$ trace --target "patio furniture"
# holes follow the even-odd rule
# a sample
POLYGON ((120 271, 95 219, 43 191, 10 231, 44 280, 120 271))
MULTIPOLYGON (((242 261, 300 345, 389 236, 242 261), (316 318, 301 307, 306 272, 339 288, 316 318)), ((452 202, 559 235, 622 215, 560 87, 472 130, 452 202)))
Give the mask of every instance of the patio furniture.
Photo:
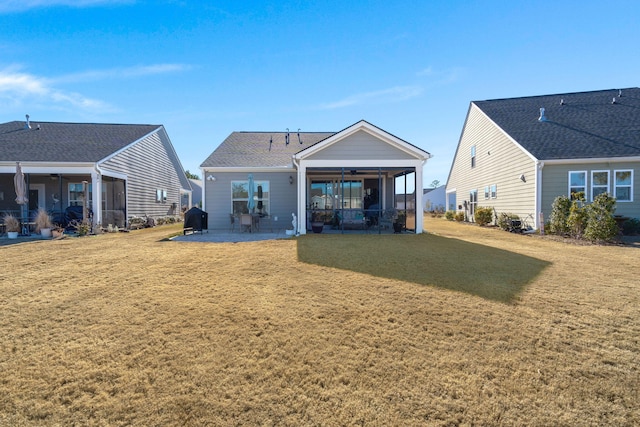
POLYGON ((247 231, 252 232, 253 230, 253 219, 251 214, 241 214, 240 218, 240 222, 241 230, 243 231, 247 231))

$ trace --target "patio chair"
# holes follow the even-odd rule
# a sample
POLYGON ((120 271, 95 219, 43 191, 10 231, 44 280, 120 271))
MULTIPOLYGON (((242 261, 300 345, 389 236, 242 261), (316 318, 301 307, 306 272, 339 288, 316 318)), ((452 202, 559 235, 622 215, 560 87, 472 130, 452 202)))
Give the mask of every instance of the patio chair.
POLYGON ((249 214, 241 214, 240 219, 240 223, 241 229, 243 232, 246 228, 247 231, 252 232, 253 220, 252 216, 249 214))
POLYGON ((230 231, 233 232, 235 227, 235 219, 236 219, 235 215, 231 213, 230 215, 229 213, 230 221, 230 231))

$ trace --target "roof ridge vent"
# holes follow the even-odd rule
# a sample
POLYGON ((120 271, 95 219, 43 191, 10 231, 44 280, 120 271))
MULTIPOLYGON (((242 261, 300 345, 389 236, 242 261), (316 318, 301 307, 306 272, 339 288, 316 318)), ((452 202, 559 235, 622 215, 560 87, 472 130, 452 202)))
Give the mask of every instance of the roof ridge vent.
POLYGON ((541 108, 540 109, 540 118, 539 116, 538 121, 543 122, 547 121, 547 119, 545 115, 545 108, 543 107, 541 108))
POLYGON ((31 129, 30 120, 29 121, 30 117, 29 114, 26 114, 26 118, 25 129, 31 129))

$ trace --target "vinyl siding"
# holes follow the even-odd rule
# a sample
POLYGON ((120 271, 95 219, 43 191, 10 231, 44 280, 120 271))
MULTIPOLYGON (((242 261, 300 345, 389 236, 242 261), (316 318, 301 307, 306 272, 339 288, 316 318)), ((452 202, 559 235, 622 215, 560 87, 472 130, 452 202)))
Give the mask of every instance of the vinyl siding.
POLYGON ((478 190, 478 206, 491 207, 498 213, 512 213, 524 218, 528 218, 532 226, 535 215, 535 193, 536 165, 534 160, 518 146, 479 110, 475 105, 471 104, 453 163, 447 184, 447 189, 455 189, 457 206, 469 200, 470 190, 478 190), (484 199, 484 187, 497 185, 497 198, 484 199), (475 167, 471 167, 471 148, 474 144, 476 148, 475 167), (520 179, 521 174, 525 176, 526 183, 520 179))
POLYGON ((273 229, 280 229, 292 228, 291 222, 292 218, 291 214, 296 212, 297 208, 296 201, 296 182, 289 184, 289 176, 296 176, 295 171, 289 172, 216 172, 208 173, 215 176, 215 181, 204 180, 205 205, 203 209, 208 213, 208 228, 226 230, 230 229, 230 220, 229 215, 232 211, 232 181, 247 181, 249 173, 253 173, 254 181, 269 181, 270 191, 270 213, 273 229), (274 221, 277 215, 278 220, 274 221))
POLYGON ((613 196, 614 171, 619 170, 633 170, 633 202, 617 202, 615 214, 635 218, 640 218, 640 163, 636 162, 603 162, 599 163, 581 163, 545 165, 542 171, 542 202, 541 207, 544 214, 545 220, 548 220, 554 199, 561 195, 568 196, 568 175, 569 171, 587 171, 587 196, 589 202, 590 200, 591 178, 591 171, 596 171, 607 170, 610 174, 609 191, 613 196))
POLYGON ((147 215, 153 217, 159 217, 177 214, 180 212, 180 191, 187 177, 180 176, 183 172, 179 162, 175 156, 165 132, 159 131, 151 134, 100 164, 100 167, 106 171, 113 171, 127 176, 127 217, 147 215), (167 191, 167 202, 156 202, 156 189, 163 189, 167 191), (177 209, 171 209, 174 202, 177 209))
POLYGON ((365 160, 398 159, 415 159, 415 157, 366 132, 361 130, 331 145, 326 147, 308 158, 310 160, 365 160))

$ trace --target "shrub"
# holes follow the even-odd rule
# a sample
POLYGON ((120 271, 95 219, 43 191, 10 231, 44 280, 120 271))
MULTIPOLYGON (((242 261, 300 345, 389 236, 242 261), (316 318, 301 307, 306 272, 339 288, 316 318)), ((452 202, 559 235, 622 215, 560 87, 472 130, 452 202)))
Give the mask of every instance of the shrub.
POLYGON ((636 218, 632 218, 630 219, 625 221, 622 225, 622 231, 624 235, 635 235, 640 234, 640 220, 636 218))
POLYGON ((20 222, 14 215, 10 214, 5 214, 4 217, 3 221, 7 232, 20 232, 20 222))
POLYGON ((552 210, 548 225, 549 232, 553 234, 564 235, 569 233, 569 229, 567 221, 570 214, 572 202, 567 196, 557 196, 552 205, 552 210))
POLYGON ((455 212, 451 210, 447 210, 444 215, 446 220, 453 221, 455 216, 455 212))
POLYGON ((475 221, 479 226, 484 226, 492 222, 493 218, 493 208, 489 207, 478 207, 475 212, 475 221))
POLYGON ((465 219, 465 213, 462 211, 458 212, 455 213, 454 219, 459 222, 463 222, 465 219))
POLYGON ((584 232, 584 237, 589 240, 594 241, 612 241, 619 233, 619 229, 613 215, 615 211, 615 199, 606 193, 600 193, 594 200, 592 204, 587 207, 586 212, 587 223, 584 232))
POLYGON ((75 220, 70 223, 70 224, 72 228, 74 228, 78 236, 84 236, 88 235, 91 230, 91 225, 89 221, 85 220, 79 221, 75 220))
POLYGON ((581 195, 584 193, 577 193, 577 195, 582 197, 573 200, 570 208, 570 212, 567 218, 567 225, 568 231, 570 235, 576 238, 582 238, 587 221, 586 210, 584 206, 584 200, 581 195))
POLYGON ((36 215, 34 221, 36 225, 35 229, 36 233, 40 233, 44 229, 48 228, 51 229, 53 225, 52 222, 51 217, 44 208, 39 208, 36 215))
POLYGON ((498 226, 503 230, 508 231, 510 231, 511 227, 511 221, 514 220, 519 220, 519 217, 517 215, 510 213, 500 213, 502 214, 498 215, 497 222, 498 226))

